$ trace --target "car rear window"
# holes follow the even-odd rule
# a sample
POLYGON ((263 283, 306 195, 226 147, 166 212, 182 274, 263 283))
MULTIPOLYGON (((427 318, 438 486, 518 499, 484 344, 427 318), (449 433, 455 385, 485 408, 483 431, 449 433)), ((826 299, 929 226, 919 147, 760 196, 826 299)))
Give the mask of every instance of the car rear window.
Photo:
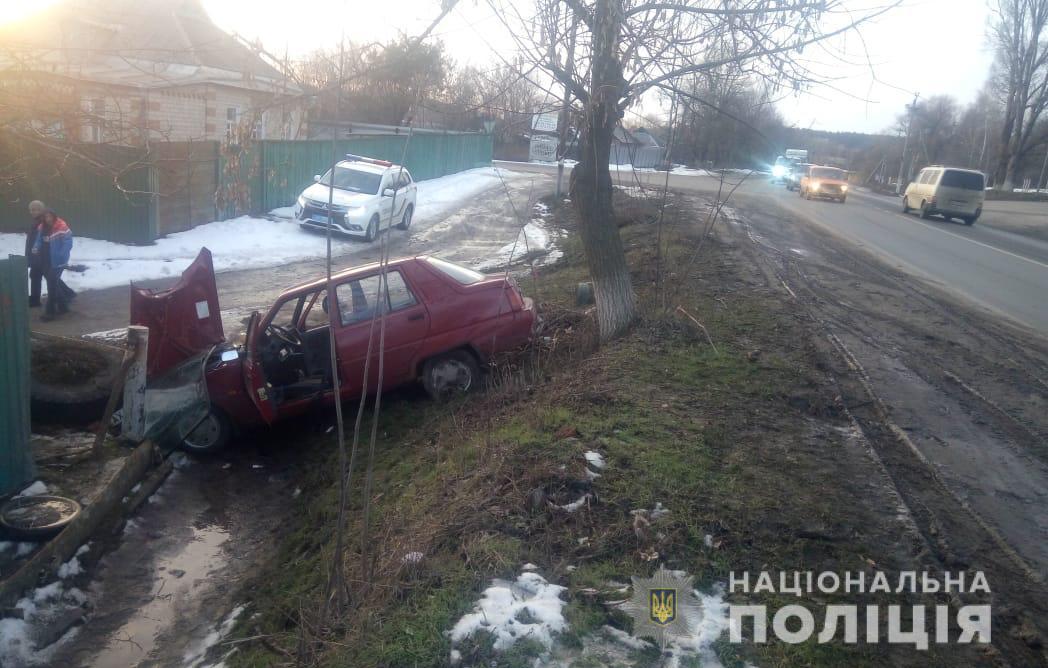
POLYGON ((984 178, 982 173, 953 170, 946 170, 943 174, 942 178, 939 184, 942 187, 948 187, 969 190, 975 190, 982 191, 984 188, 984 178))
POLYGON ((464 285, 470 285, 485 279, 485 275, 481 273, 460 265, 435 257, 427 257, 426 261, 432 266, 453 279, 457 282, 464 285))

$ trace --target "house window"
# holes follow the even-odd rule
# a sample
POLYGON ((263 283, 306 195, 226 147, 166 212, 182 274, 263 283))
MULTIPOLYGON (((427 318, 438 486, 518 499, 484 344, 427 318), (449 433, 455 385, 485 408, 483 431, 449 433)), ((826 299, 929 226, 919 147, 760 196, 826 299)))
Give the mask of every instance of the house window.
POLYGON ((252 130, 252 140, 260 140, 265 139, 265 132, 266 112, 262 112, 261 114, 256 114, 254 124, 252 130))
POLYGON ((94 143, 102 143, 104 139, 105 125, 106 104, 104 98, 97 98, 89 101, 87 110, 88 114, 88 141, 94 143))
POLYGON ((226 137, 231 138, 235 136, 235 133, 240 120, 240 111, 239 107, 232 106, 234 107, 227 107, 226 114, 226 137))

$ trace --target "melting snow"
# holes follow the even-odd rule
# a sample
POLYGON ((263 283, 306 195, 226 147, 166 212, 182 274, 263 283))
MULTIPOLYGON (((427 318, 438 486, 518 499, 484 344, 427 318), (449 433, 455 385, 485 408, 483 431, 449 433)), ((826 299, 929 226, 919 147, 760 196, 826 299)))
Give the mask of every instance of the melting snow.
MULTIPOLYGON (((524 572, 514 582, 495 580, 474 606, 474 611, 463 616, 455 625, 450 633, 452 644, 458 644, 484 630, 494 636, 494 650, 502 651, 512 646, 518 640, 527 638, 540 642, 547 650, 552 647, 554 636, 565 631, 568 625, 563 615, 563 608, 567 603, 559 597, 566 587, 548 583, 543 577, 533 572, 524 572)), ((456 651, 452 650, 451 661, 456 662, 456 651)))
POLYGON ((556 506, 559 508, 569 513, 575 512, 586 504, 591 495, 585 494, 575 501, 567 504, 556 506))
POLYGON ((36 496, 48 493, 48 487, 41 481, 37 480, 17 494, 15 498, 20 497, 36 496))
POLYGON ((37 627, 53 622, 68 611, 81 607, 86 601, 85 593, 75 588, 65 590, 60 580, 43 587, 39 588, 17 602, 15 607, 21 610, 23 618, 0 618, 0 666, 29 666, 46 665, 57 648, 77 634, 79 628, 71 628, 58 641, 47 647, 37 647, 37 627))
MULTIPOLYGON (((231 631, 237 620, 244 610, 244 605, 235 607, 219 625, 215 628, 193 649, 187 651, 183 656, 185 668, 203 668, 208 650, 223 640, 231 631)), ((210 666, 210 668, 216 668, 219 664, 210 666)))
POLYGON ((605 468, 606 464, 605 460, 600 453, 593 451, 587 451, 584 456, 588 464, 596 469, 601 470, 605 468))

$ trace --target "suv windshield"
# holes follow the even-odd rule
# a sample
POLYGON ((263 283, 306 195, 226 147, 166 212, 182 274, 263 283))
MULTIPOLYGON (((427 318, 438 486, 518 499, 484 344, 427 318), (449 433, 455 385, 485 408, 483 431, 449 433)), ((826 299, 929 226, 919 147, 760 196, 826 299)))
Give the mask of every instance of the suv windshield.
POLYGON ((813 168, 810 175, 814 178, 844 180, 845 178, 843 170, 832 168, 813 168))
MULTIPOLYGON (((335 170, 335 176, 334 187, 339 189, 368 194, 377 194, 381 180, 381 174, 372 172, 337 166, 335 170)), ((321 185, 331 186, 331 169, 320 180, 321 185)))
POLYGON ((942 187, 948 187, 969 190, 976 190, 980 191, 984 189, 984 178, 982 173, 952 170, 946 170, 943 175, 939 184, 942 187))

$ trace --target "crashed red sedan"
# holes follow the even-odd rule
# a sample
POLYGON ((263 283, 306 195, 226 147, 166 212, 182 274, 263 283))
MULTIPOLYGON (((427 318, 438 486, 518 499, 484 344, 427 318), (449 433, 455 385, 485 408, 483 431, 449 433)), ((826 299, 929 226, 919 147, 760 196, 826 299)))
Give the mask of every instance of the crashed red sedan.
MULTIPOLYGON (((195 451, 214 451, 226 445, 235 427, 267 424, 303 413, 318 403, 334 403, 330 343, 333 330, 342 400, 361 396, 374 316, 379 303, 381 268, 377 263, 341 271, 333 276, 336 309, 329 308, 326 277, 284 291, 265 315, 251 314, 243 347, 237 347, 225 341, 210 253, 205 248, 172 289, 158 292, 134 287, 131 298, 131 323, 149 327, 149 373, 152 378, 194 355, 211 350, 204 365, 210 408, 207 417, 184 438, 183 447, 195 451)), ((434 399, 469 390, 480 383, 483 365, 495 355, 518 348, 530 341, 535 321, 534 301, 522 295, 514 279, 484 274, 430 255, 391 260, 386 271, 388 289, 382 389, 420 381, 434 399)), ((377 322, 366 390, 371 394, 378 385, 378 327, 377 322)))

